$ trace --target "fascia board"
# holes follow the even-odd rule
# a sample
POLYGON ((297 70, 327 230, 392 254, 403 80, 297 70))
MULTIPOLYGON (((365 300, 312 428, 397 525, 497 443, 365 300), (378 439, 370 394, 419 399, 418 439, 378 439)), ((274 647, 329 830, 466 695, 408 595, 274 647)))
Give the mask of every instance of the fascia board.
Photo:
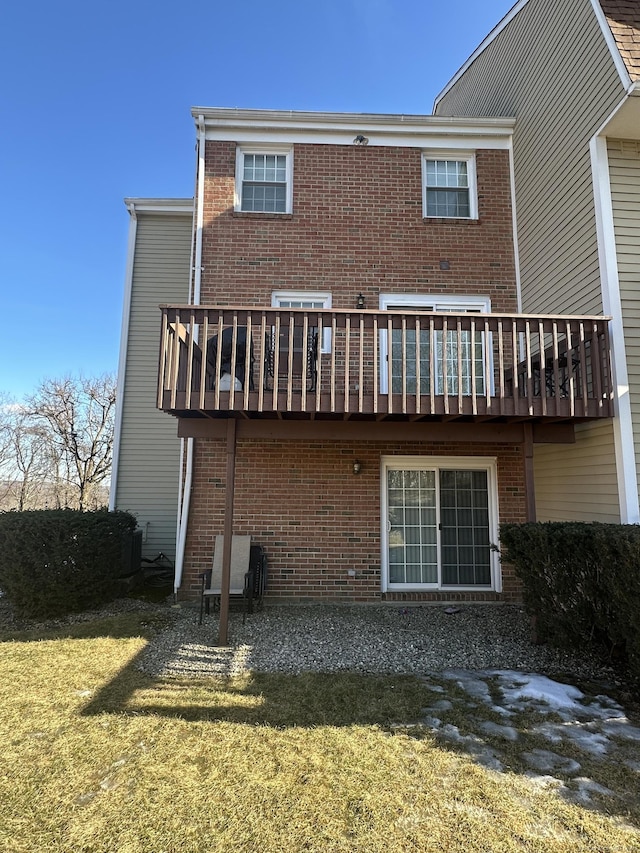
POLYGON ((330 144, 353 144, 354 136, 360 134, 369 136, 369 145, 432 145, 431 137, 446 137, 451 140, 461 136, 472 140, 477 148, 476 139, 492 140, 490 147, 502 147, 502 140, 507 145, 515 124, 512 118, 483 118, 326 113, 285 112, 195 107, 192 111, 193 117, 204 116, 207 140, 230 140, 288 142, 293 141, 330 144))
POLYGON ((591 0, 591 4, 605 40, 610 52, 615 66, 625 90, 629 90, 632 84, 631 78, 626 65, 618 48, 616 41, 600 4, 597 0, 591 0))
POLYGON ((165 214, 178 213, 193 213, 194 207, 194 200, 186 198, 144 198, 128 197, 124 199, 125 206, 131 211, 147 213, 165 214))
MULTIPOLYGON (((507 150, 510 146, 510 137, 499 137, 483 135, 409 135, 400 137, 395 135, 381 135, 369 141, 368 149, 378 146, 395 147, 462 149, 466 150, 482 148, 507 150)), ((296 134, 287 131, 268 133, 249 130, 238 131, 228 130, 229 131, 207 133, 206 137, 207 141, 230 141, 245 144, 281 145, 302 144, 315 144, 353 146, 353 131, 348 134, 325 134, 321 135, 304 133, 296 134)))

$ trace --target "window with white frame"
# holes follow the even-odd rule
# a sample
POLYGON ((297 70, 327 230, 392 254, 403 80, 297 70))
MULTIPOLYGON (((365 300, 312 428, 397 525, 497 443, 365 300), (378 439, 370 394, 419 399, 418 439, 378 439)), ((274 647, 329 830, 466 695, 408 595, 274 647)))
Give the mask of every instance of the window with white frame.
MULTIPOLYGON (((472 336, 469 330, 448 329, 445 342, 443 331, 435 330, 432 339, 427 323, 417 336, 415 328, 407 328, 404 333, 399 329, 392 329, 390 348, 386 329, 381 331, 381 393, 387 393, 390 379, 392 393, 401 393, 403 389, 410 394, 417 393, 417 375, 421 376, 419 394, 429 394, 434 380, 434 394, 445 394, 444 378, 446 374, 446 393, 450 395, 471 395, 473 390, 478 395, 485 395, 486 347, 491 348, 491 341, 486 341, 484 333, 479 330, 472 336), (435 378, 430 376, 432 362, 435 378)), ((452 313, 489 313, 491 309, 490 299, 486 297, 409 294, 380 294, 380 308, 387 311, 409 312, 413 310, 452 313)))
POLYGON ((291 150, 275 150, 247 148, 239 146, 237 150, 236 171, 236 199, 235 210, 245 212, 274 213, 290 213, 292 208, 292 188, 291 184, 292 164, 291 150))
POLYGON ((460 218, 473 219, 477 218, 475 158, 472 153, 456 152, 424 152, 423 157, 423 217, 460 218))
MULTIPOLYGON (((281 291, 276 291, 272 293, 272 306, 282 308, 330 309, 332 305, 332 294, 327 292, 281 291)), ((320 337, 320 353, 328 353, 331 351, 331 328, 324 328, 320 337)))

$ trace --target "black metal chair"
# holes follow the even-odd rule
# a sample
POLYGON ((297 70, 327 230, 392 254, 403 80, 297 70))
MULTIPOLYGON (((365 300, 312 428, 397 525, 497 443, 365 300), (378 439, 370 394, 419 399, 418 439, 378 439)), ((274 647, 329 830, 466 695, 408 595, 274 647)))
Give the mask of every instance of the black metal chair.
MULTIPOLYGON (((233 360, 233 342, 234 330, 231 326, 222 330, 222 340, 220 348, 220 362, 218 366, 218 335, 212 336, 207 342, 207 362, 211 376, 211 388, 215 386, 216 381, 225 375, 231 376, 233 360)), ((239 381, 241 388, 245 389, 245 382, 249 382, 249 390, 254 390, 253 365, 254 365, 253 340, 249 344, 249 361, 247 365, 247 330, 245 326, 238 326, 235 331, 236 335, 235 354, 235 378, 239 381)))
MULTIPOLYGON (((262 546, 251 543, 251 536, 233 536, 232 543, 230 582, 230 598, 241 602, 243 609, 243 624, 247 613, 252 613, 255 607, 262 609, 266 586, 267 558, 262 546)), ((222 574, 222 556, 224 545, 224 536, 217 535, 212 568, 200 574, 201 586, 199 624, 202 624, 203 614, 210 614, 210 602, 213 601, 214 609, 220 605, 222 574)))
MULTIPOLYGON (((296 384, 306 382, 306 391, 315 391, 317 379, 319 351, 318 344, 318 331, 314 326, 308 330, 306 359, 304 359, 302 336, 302 329, 295 328, 294 332, 291 362, 291 378, 296 384), (306 361, 306 370, 303 368, 306 361)), ((275 376, 275 355, 278 348, 278 379, 286 382, 289 377, 289 330, 281 330, 279 342, 274 332, 268 332, 265 351, 265 384, 268 378, 273 386, 275 376)), ((267 391, 272 389, 267 386, 267 391)))

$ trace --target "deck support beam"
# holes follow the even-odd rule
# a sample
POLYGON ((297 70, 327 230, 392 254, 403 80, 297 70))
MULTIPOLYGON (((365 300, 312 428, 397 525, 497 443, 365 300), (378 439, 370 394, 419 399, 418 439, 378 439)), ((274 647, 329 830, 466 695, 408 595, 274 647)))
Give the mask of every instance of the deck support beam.
POLYGON ((236 421, 233 417, 226 420, 226 475, 225 498, 224 537, 219 618, 219 627, 218 646, 224 646, 228 645, 228 632, 230 589, 231 558, 232 552, 233 520, 235 479, 236 437, 236 421))

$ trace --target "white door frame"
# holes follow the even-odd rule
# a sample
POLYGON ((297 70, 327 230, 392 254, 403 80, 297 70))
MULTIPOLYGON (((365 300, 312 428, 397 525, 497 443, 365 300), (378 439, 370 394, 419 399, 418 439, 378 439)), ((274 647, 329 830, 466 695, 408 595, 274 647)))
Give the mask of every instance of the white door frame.
MULTIPOLYGON (((379 297, 379 310, 388 310, 390 305, 411 308, 415 308, 426 311, 434 311, 441 310, 445 307, 456 309, 461 312, 470 309, 478 310, 482 313, 491 313, 491 301, 489 296, 482 296, 439 294, 381 293, 379 297)), ((389 372, 388 362, 389 350, 387 329, 380 329, 379 334, 380 368, 380 394, 388 394, 389 372)), ((434 376, 431 381, 436 381, 434 376)))
MULTIPOLYGON (((495 457, 439 456, 381 456, 381 592, 395 591, 487 591, 502 592, 502 578, 498 550, 498 531, 499 517, 497 471, 497 461, 495 457), (489 525, 490 544, 497 547, 491 548, 490 557, 491 585, 466 586, 441 584, 441 547, 439 531, 437 540, 438 558, 438 584, 399 585, 391 587, 389 581, 389 555, 387 474, 389 470, 439 470, 444 468, 458 470, 487 470, 489 525)), ((437 510, 439 523, 439 505, 437 510)), ((438 494, 438 483, 435 492, 438 494)))

